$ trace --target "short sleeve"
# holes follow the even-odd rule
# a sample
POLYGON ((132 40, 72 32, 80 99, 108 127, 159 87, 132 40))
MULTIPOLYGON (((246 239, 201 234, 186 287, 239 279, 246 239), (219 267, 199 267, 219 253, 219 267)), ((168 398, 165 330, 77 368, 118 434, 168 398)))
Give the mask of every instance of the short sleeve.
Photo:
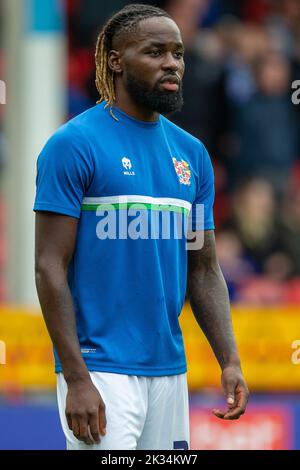
POLYGON ((71 216, 76 218, 80 218, 82 200, 89 185, 93 172, 93 167, 90 154, 82 136, 63 127, 52 136, 46 144, 38 158, 37 165, 36 190, 36 196, 33 211, 49 211, 71 216))
POLYGON ((202 145, 202 166, 202 171, 200 177, 199 185, 197 194, 192 206, 192 231, 201 230, 214 230, 215 226, 214 225, 213 208, 215 192, 214 185, 214 173, 210 157, 205 147, 202 145))

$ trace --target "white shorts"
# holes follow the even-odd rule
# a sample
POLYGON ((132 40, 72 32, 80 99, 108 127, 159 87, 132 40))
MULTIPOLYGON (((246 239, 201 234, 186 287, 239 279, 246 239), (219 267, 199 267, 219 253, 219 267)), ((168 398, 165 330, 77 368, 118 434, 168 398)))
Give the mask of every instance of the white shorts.
POLYGON ((107 421, 106 434, 101 440, 100 444, 88 445, 76 439, 68 426, 65 414, 65 410, 67 390, 67 385, 62 373, 57 374, 57 393, 60 418, 63 430, 66 437, 68 450, 161 450, 184 449, 189 448, 189 413, 187 379, 185 374, 171 376, 157 377, 130 376, 126 375, 102 372, 90 372, 91 379, 101 395, 106 407, 106 417, 107 421))

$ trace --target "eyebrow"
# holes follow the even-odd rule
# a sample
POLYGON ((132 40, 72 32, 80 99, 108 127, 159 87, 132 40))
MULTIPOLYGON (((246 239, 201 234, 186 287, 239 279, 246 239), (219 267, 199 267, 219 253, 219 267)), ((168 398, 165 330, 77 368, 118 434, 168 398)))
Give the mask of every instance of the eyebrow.
MULTIPOLYGON (((168 43, 156 41, 151 41, 144 47, 152 47, 150 46, 159 47, 165 47, 168 43)), ((175 45, 178 48, 184 49, 184 47, 183 43, 179 42, 175 43, 175 45)))

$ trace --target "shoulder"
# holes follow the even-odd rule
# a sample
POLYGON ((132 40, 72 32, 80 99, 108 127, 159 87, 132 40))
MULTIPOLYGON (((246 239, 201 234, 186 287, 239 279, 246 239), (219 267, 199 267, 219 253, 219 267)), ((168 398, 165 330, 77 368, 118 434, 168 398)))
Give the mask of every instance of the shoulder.
POLYGON ((84 112, 62 125, 52 134, 43 147, 38 157, 37 165, 38 169, 49 165, 53 168, 61 169, 62 168, 81 168, 86 169, 90 172, 94 171, 94 160, 92 143, 93 141, 93 128, 95 128, 95 123, 100 121, 101 127, 101 119, 97 107, 93 107, 84 112))
POLYGON ((99 119, 99 111, 96 106, 87 110, 63 124, 49 137, 44 146, 42 152, 53 150, 63 152, 67 150, 73 150, 82 154, 83 153, 89 152, 92 133, 92 131, 95 126, 96 122, 101 125, 101 119, 99 119))
POLYGON ((88 140, 89 138, 90 131, 95 127, 96 123, 101 125, 101 120, 99 120, 99 109, 97 109, 97 105, 93 107, 88 109, 82 113, 71 119, 57 129, 50 139, 54 137, 54 140, 61 140, 67 142, 73 143, 79 140, 83 142, 88 140))

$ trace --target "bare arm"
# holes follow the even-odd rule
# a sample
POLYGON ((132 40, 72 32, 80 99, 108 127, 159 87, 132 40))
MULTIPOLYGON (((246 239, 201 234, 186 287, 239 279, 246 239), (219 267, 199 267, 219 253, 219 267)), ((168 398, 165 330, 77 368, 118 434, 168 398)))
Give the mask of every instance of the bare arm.
POLYGON ((222 370, 222 383, 229 409, 226 413, 219 410, 214 410, 214 414, 220 418, 229 419, 237 419, 245 410, 249 393, 241 372, 240 362, 238 354, 231 321, 229 297, 226 284, 218 262, 216 253, 214 231, 206 231, 204 234, 204 245, 202 249, 188 252, 188 294, 192 310, 199 325, 206 336, 212 348, 222 370))
POLYGON ((36 246, 35 261, 36 283, 39 298, 45 321, 62 366, 64 376, 68 386, 68 391, 66 407, 66 415, 69 427, 77 438, 89 444, 100 441, 99 433, 104 435, 106 423, 105 416, 105 407, 101 397, 91 380, 89 373, 82 357, 76 327, 75 314, 71 294, 67 280, 67 270, 74 251, 77 229, 77 219, 52 213, 37 212, 36 217, 36 246))

